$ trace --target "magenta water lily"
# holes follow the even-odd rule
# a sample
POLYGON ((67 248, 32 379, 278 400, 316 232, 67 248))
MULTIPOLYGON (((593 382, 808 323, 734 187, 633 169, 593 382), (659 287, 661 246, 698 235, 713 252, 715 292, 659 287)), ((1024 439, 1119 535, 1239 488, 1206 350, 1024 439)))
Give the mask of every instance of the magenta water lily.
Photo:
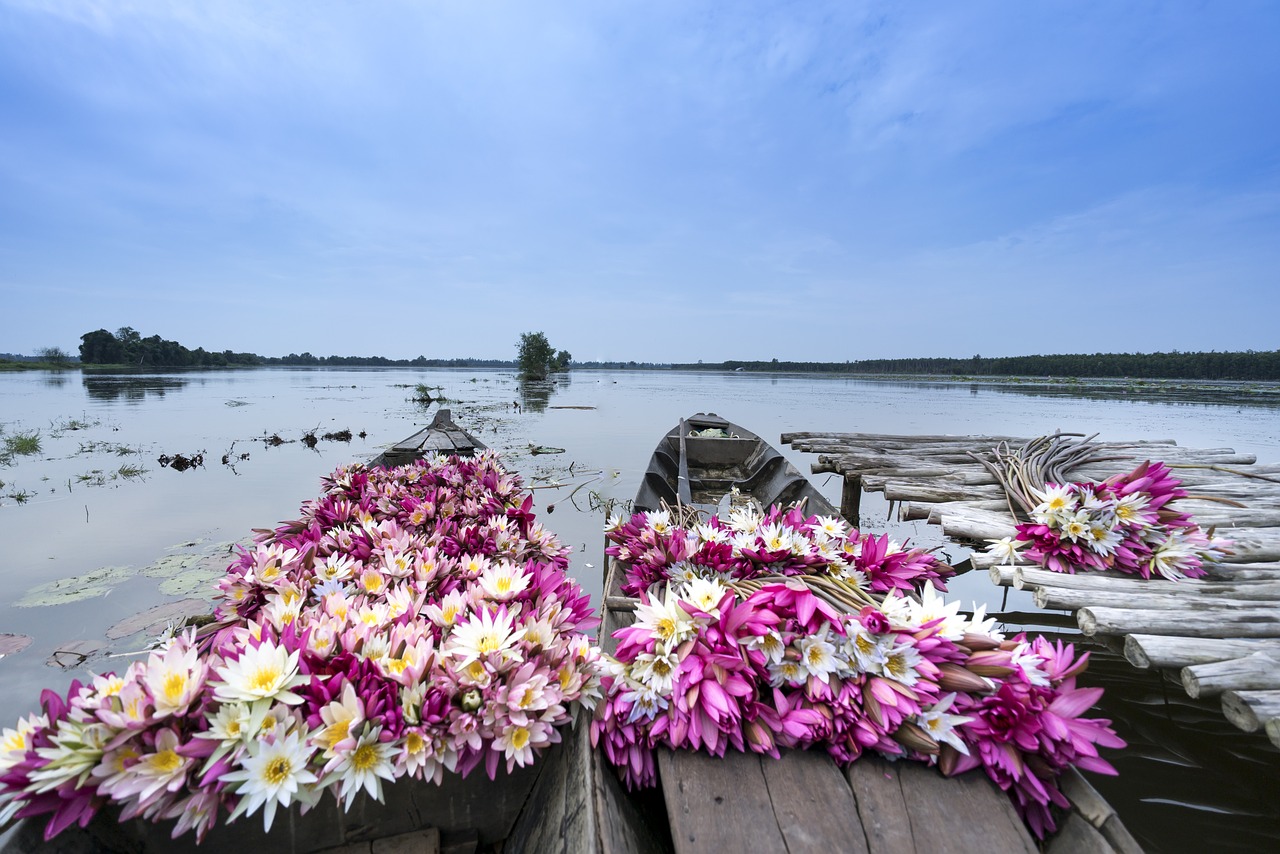
POLYGON ((955 571, 923 549, 908 549, 884 535, 862 534, 837 517, 805 516, 800 508, 774 507, 763 513, 747 506, 732 509, 725 520, 714 514, 706 523, 684 528, 673 525, 670 511, 665 510, 633 515, 630 520, 610 518, 605 535, 612 544, 605 551, 628 565, 622 591, 634 597, 659 582, 686 581, 699 577, 742 580, 774 575, 789 576, 823 574, 853 582, 872 592, 913 591, 926 581, 945 591, 944 579, 955 571))
POLYGON ((323 496, 304 505, 301 518, 266 532, 231 566, 221 584, 216 624, 200 636, 187 630, 123 672, 73 684, 66 698, 46 690, 41 711, 5 730, 0 748, 0 819, 48 815, 47 838, 115 803, 124 818, 177 819, 174 836, 193 830, 200 839, 215 822, 259 813, 268 830, 281 807, 311 808, 328 789, 348 809, 361 791, 380 800, 383 784, 405 777, 435 782, 482 767, 489 776, 527 764, 555 741, 577 706, 592 707, 600 692, 600 655, 585 633, 597 624, 583 591, 566 576, 567 550, 537 522, 518 476, 504 471, 491 454, 472 459, 439 458, 393 469, 345 466, 326 479, 323 496))
POLYGON ((1188 496, 1164 462, 1147 462, 1126 474, 1117 475, 1100 483, 1088 482, 1049 484, 1038 494, 1039 504, 1030 509, 1030 521, 1017 525, 1016 542, 1004 539, 991 548, 1011 558, 1022 543, 1028 546, 1023 555, 1050 570, 1065 573, 1110 569, 1148 579, 1155 576, 1171 580, 1204 577, 1203 563, 1217 561, 1229 553, 1230 542, 1207 533, 1187 514, 1174 507, 1177 499, 1188 496))
POLYGON ((1068 805, 1055 780, 1068 766, 1114 774, 1097 749, 1124 746, 1105 720, 1084 717, 1102 691, 1076 686, 1089 655, 1076 656, 1073 647, 1021 636, 1005 639, 980 609, 970 618, 938 596, 929 573, 944 574, 937 567, 913 573, 920 595, 899 595, 906 575, 881 577, 888 595, 870 595, 876 564, 887 550, 875 549, 872 564, 856 570, 857 545, 877 542, 846 533, 840 525, 776 510, 754 517, 754 531, 744 515, 730 524, 729 543, 780 542, 777 548, 748 545, 745 551, 768 556, 773 572, 765 575, 753 557, 744 565, 717 548, 725 562, 714 564, 691 559, 693 543, 719 545, 720 524, 699 533, 676 528, 665 513, 640 514, 627 523, 611 521, 609 534, 620 555, 639 562, 627 569, 628 584, 640 594, 635 623, 614 633, 617 645, 591 735, 631 788, 655 783, 655 748, 698 749, 719 757, 729 749, 777 755, 780 748, 824 749, 842 765, 866 753, 936 764, 948 775, 980 767, 1016 803, 1035 835, 1042 837, 1055 827, 1050 805, 1068 805), (834 545, 822 560, 810 560, 814 542, 834 545), (781 546, 788 536, 802 536, 804 543, 781 546))

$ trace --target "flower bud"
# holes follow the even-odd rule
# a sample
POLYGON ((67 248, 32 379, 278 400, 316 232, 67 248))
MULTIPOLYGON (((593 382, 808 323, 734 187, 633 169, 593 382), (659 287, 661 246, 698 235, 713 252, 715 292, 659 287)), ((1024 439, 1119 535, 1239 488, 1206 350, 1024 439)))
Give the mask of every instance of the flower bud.
POLYGON ((908 749, 921 753, 933 755, 939 753, 939 745, 924 729, 915 724, 905 721, 892 735, 893 739, 908 749))

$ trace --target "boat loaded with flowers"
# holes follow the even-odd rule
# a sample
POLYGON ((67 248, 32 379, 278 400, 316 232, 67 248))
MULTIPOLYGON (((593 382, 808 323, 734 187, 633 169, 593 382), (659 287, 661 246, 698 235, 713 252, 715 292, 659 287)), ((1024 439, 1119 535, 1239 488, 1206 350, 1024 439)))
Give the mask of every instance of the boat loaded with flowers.
POLYGON ((565 739, 578 708, 591 709, 601 691, 601 661, 588 633, 598 623, 581 588, 566 575, 568 550, 534 518, 531 495, 490 451, 471 458, 434 456, 397 466, 348 465, 324 479, 321 497, 304 504, 299 518, 265 531, 232 563, 219 585, 215 622, 198 630, 182 629, 124 670, 74 682, 65 694, 45 690, 39 710, 5 731, 0 754, 0 820, 26 819, 5 850, 35 850, 41 835, 59 850, 186 850, 200 840, 218 849, 314 851, 432 826, 488 845, 507 836, 529 803, 544 751, 565 739))
MULTIPOLYGON (((606 531, 610 560, 602 641, 612 652, 591 736, 629 788, 637 791, 660 783, 677 850, 697 838, 766 840, 788 824, 771 786, 761 801, 777 810, 755 823, 748 814, 716 823, 719 796, 700 803, 696 794, 697 763, 746 752, 777 758, 795 750, 820 751, 846 769, 868 756, 934 767, 946 777, 979 771, 1006 794, 1036 838, 1054 831, 1060 808, 1070 807, 1057 782, 1069 768, 1115 773, 1098 749, 1123 747, 1107 721, 1086 716, 1103 692, 1077 682, 1089 659, 1069 645, 1026 636, 1005 637, 980 608, 969 617, 939 595, 953 569, 924 551, 850 528, 823 500, 783 506, 751 501, 748 488, 720 502, 704 497, 693 504, 718 508, 709 515, 678 500, 698 492, 696 473, 709 467, 693 457, 716 441, 732 442, 746 432, 730 424, 709 435, 694 416, 661 442, 649 471, 674 471, 691 482, 672 484, 678 501, 654 508, 651 483, 643 484, 631 518, 611 518, 606 531), (701 821, 688 815, 701 809, 714 816, 701 821)), ((829 775, 801 782, 802 787, 847 786, 851 776, 829 775)), ((750 800, 748 774, 734 781, 734 796, 750 800)), ((986 815, 955 818, 977 824, 980 839, 986 815)))

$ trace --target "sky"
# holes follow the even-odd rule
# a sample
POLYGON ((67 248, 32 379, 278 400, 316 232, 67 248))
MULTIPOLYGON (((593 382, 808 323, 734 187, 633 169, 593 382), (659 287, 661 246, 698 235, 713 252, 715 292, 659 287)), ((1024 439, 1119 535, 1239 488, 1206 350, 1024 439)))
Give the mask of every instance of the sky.
POLYGON ((763 359, 837 361, 897 357, 1280 349, 1280 4, 1273 2, 753 2, 561 2, 0 0, 0 352, 30 353, 49 345, 75 352, 83 332, 127 326, 196 348, 287 354, 513 358, 520 332, 539 331, 579 360, 696 361, 763 359))

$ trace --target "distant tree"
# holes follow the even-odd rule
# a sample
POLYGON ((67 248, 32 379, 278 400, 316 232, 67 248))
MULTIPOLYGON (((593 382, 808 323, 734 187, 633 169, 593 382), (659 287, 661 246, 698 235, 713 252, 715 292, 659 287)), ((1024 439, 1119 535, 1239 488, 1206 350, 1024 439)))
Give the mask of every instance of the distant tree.
POLYGON ((555 351, 549 343, 544 333, 540 332, 528 332, 522 333, 518 347, 518 363, 521 375, 525 379, 540 380, 546 378, 551 369, 555 351))
POLYGON ((69 353, 58 347, 44 347, 36 350, 35 354, 40 361, 56 364, 66 364, 70 359, 69 353))
POLYGON ((81 335, 82 342, 79 349, 82 364, 120 364, 124 362, 124 348, 119 338, 105 329, 101 329, 81 335))
POLYGON ((566 350, 561 350, 556 353, 552 361, 551 368, 552 372, 565 372, 569 370, 569 366, 572 359, 571 354, 566 350))

